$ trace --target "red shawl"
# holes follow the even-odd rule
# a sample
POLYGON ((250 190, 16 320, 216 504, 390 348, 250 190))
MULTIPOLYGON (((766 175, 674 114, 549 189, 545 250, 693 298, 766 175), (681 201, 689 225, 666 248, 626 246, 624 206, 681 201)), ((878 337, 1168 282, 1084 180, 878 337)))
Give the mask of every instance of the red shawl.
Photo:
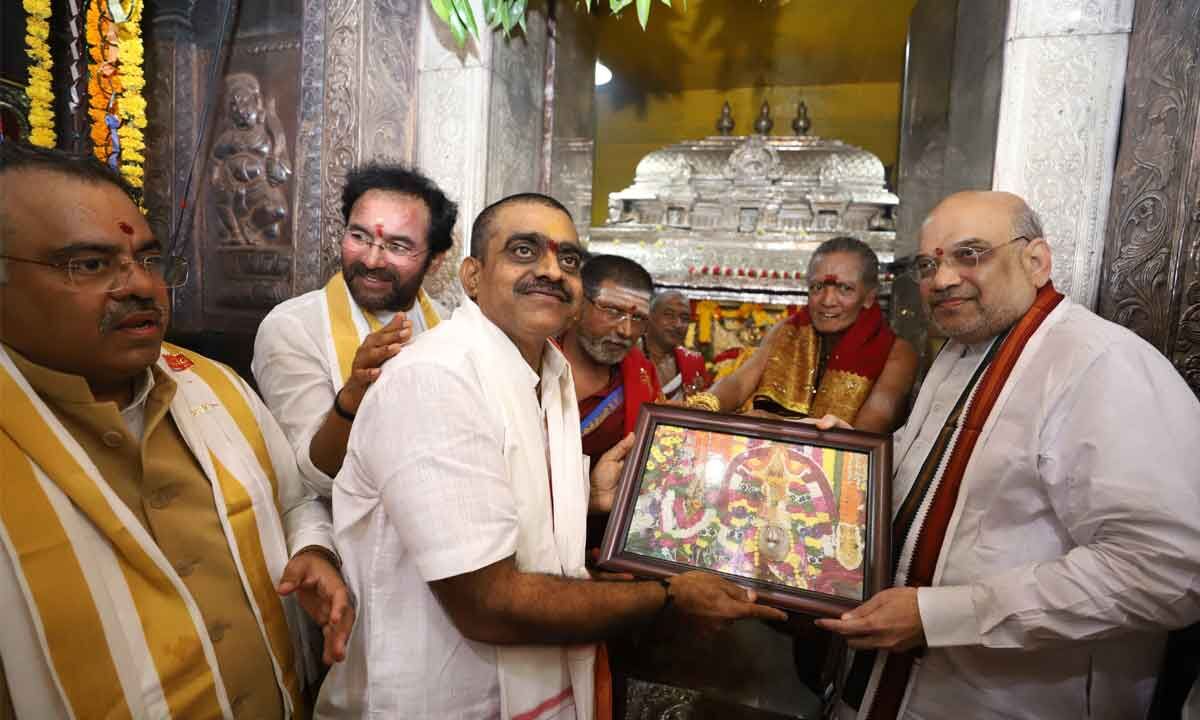
POLYGON ((808 308, 803 307, 789 317, 781 336, 776 341, 759 385, 751 397, 755 404, 800 415, 821 416, 832 413, 851 424, 885 366, 896 336, 884 318, 880 306, 876 303, 859 313, 854 324, 844 332, 831 353, 821 376, 817 377, 821 341, 813 328, 808 308))

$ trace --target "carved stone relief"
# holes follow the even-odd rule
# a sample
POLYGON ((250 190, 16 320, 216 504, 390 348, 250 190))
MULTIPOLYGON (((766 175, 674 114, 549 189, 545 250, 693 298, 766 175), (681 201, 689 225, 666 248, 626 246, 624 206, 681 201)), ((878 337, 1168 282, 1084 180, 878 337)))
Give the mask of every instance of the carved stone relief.
POLYGON ((300 40, 292 33, 233 37, 226 73, 211 113, 211 142, 193 181, 200 186, 196 239, 200 239, 201 267, 209 270, 201 279, 206 328, 248 333, 271 307, 292 295, 293 145, 298 118, 299 102, 300 40))
POLYGON ((1134 36, 1131 45, 1121 143, 1108 222, 1099 312, 1136 332, 1171 358, 1192 388, 1200 396, 1200 149, 1196 146, 1200 135, 1200 6, 1190 2, 1139 1, 1134 36))
POLYGON ((343 229, 340 196, 347 171, 357 164, 359 156, 360 81, 362 69, 358 61, 362 43, 362 0, 328 0, 325 7, 325 32, 326 42, 322 161, 320 167, 322 175, 322 276, 331 275, 340 264, 338 245, 343 229))
POLYGON ((256 245, 277 244, 288 239, 283 233, 291 216, 288 199, 292 169, 287 135, 276 111, 275 97, 264 95, 256 75, 242 72, 225 76, 225 103, 210 157, 210 205, 218 221, 216 239, 222 245, 256 245))
POLYGON ((1054 254, 1053 280, 1059 289, 1084 305, 1094 306, 1099 283, 1099 257, 1115 156, 1132 8, 1126 0, 1099 2, 1084 0, 1052 4, 1031 0, 1010 0, 1009 35, 1006 44, 993 188, 1021 194, 1042 216, 1054 254))

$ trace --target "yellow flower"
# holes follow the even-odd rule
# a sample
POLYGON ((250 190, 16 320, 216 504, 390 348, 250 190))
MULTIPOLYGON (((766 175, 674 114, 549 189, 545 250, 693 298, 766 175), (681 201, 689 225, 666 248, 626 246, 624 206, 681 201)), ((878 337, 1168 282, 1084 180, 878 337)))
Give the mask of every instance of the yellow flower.
POLYGON ((25 42, 27 55, 31 60, 26 91, 30 104, 29 118, 31 127, 29 140, 32 144, 44 147, 55 147, 56 135, 54 130, 53 95, 51 80, 52 60, 47 42, 49 36, 50 0, 23 0, 23 7, 27 13, 25 42))

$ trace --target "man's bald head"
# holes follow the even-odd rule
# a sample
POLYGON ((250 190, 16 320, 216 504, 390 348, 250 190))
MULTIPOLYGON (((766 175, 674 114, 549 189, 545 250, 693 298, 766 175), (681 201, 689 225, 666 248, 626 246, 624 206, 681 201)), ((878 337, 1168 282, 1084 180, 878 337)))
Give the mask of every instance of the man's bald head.
POLYGON ((650 304, 651 313, 664 302, 681 302, 687 305, 688 301, 684 294, 677 290, 666 290, 656 293, 653 297, 650 304))
POLYGON ((1044 232, 1040 216, 1019 196, 1005 191, 962 191, 946 197, 932 210, 923 223, 922 228, 934 222, 941 216, 960 213, 973 215, 993 226, 998 223, 1006 223, 1009 231, 1013 237, 1025 237, 1031 240, 1044 237, 1044 232))
POLYGON ((920 280, 920 290, 935 325, 948 336, 965 343, 980 342, 1003 332, 1020 318, 1033 303, 1038 289, 1049 282, 1052 258, 1039 217, 1023 199, 1011 193, 971 191, 952 194, 936 206, 921 227, 919 257, 937 270, 920 280))

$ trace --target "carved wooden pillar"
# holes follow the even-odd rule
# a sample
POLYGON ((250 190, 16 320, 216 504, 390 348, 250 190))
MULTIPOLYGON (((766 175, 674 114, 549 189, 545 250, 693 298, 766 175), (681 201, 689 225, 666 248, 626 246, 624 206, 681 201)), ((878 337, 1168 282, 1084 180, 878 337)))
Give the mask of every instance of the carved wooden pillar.
POLYGON ((1193 0, 1138 0, 1128 65, 1120 147, 1108 219, 1099 308, 1102 315, 1134 330, 1170 358, 1196 393, 1200 396, 1200 5, 1193 0))

